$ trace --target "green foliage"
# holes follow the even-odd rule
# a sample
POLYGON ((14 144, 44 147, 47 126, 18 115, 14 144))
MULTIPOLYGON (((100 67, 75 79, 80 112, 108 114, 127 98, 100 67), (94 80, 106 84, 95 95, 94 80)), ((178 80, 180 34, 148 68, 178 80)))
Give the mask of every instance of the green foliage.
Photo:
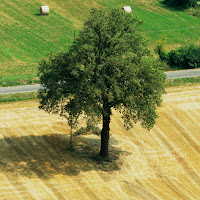
POLYGON ((161 96, 164 91, 164 87, 165 77, 161 65, 150 56, 146 46, 146 42, 139 29, 141 22, 137 19, 119 9, 99 10, 91 10, 91 16, 85 24, 78 37, 67 53, 57 55, 50 58, 40 64, 39 71, 40 80, 44 88, 40 90, 39 94, 41 106, 40 107, 48 112, 57 113, 69 113, 70 116, 76 117, 83 113, 90 116, 103 117, 103 127, 101 135, 109 131, 110 116, 112 111, 111 108, 118 109, 123 115, 126 128, 131 128, 133 123, 140 121, 145 128, 150 129, 155 124, 156 112, 156 107, 161 105, 161 96))
POLYGON ((187 13, 198 18, 200 18, 200 1, 198 1, 197 4, 197 6, 190 8, 186 10, 187 13))
POLYGON ((73 94, 75 94, 77 90, 77 85, 79 84, 79 80, 76 74, 78 72, 73 69, 73 63, 70 63, 70 57, 69 53, 63 54, 65 53, 61 53, 54 56, 50 56, 49 59, 42 61, 39 66, 39 75, 41 84, 46 88, 39 90, 38 96, 41 100, 41 104, 40 108, 50 113, 58 113, 63 116, 68 120, 69 125, 73 127, 76 125, 78 117, 81 112, 75 105, 79 104, 74 98, 73 94))
POLYGON ((173 50, 171 51, 167 54, 159 54, 161 59, 166 61, 169 66, 173 69, 173 68, 178 69, 192 69, 199 68, 200 66, 200 46, 191 45, 189 46, 180 47, 178 50, 173 50))
POLYGON ((166 53, 165 44, 166 46, 166 35, 165 37, 158 41, 157 41, 155 49, 155 53, 159 55, 162 61, 165 57, 166 53))
POLYGON ((164 80, 161 73, 154 63, 141 58, 147 55, 147 51, 145 47, 145 43, 138 30, 139 21, 120 11, 112 10, 112 12, 96 11, 92 10, 92 15, 85 25, 79 37, 67 55, 60 55, 55 58, 51 58, 50 62, 43 63, 40 68, 41 76, 41 81, 48 90, 45 89, 40 91, 40 97, 42 97, 41 106, 48 111, 58 111, 59 107, 60 97, 69 98, 72 96, 74 101, 79 104, 81 109, 87 110, 89 104, 97 114, 102 113, 102 104, 106 102, 111 107, 121 108, 124 113, 124 117, 125 121, 129 122, 129 118, 139 119, 143 120, 143 124, 149 127, 153 125, 153 119, 155 116, 155 112, 150 112, 155 108, 150 101, 151 98, 155 98, 153 104, 160 104, 160 92, 164 89, 158 84, 164 80), (149 101, 149 110, 148 105, 144 106, 149 101))
POLYGON ((199 0, 165 0, 164 3, 170 6, 181 8, 188 8, 193 7, 197 5, 197 1, 199 0))

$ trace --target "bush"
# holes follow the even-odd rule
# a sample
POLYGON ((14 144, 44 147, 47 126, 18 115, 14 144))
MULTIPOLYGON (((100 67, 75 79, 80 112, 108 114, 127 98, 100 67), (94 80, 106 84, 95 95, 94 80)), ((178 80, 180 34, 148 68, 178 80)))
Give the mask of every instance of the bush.
POLYGON ((169 6, 183 8, 188 8, 193 7, 197 5, 197 0, 166 0, 163 2, 169 6))
POLYGON ((173 50, 169 52, 170 53, 164 55, 160 53, 159 55, 161 59, 162 60, 166 61, 168 65, 172 68, 179 69, 194 69, 200 67, 200 46, 191 45, 189 46, 181 47, 177 50, 173 50))

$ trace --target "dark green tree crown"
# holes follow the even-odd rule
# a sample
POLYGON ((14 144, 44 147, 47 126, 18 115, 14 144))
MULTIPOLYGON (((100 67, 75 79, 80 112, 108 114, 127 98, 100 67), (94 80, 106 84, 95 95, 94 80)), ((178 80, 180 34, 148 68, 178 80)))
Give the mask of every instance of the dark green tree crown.
POLYGON ((85 24, 78 37, 67 53, 56 56, 47 61, 43 62, 40 66, 40 78, 41 82, 46 88, 40 91, 41 104, 41 108, 45 109, 50 112, 55 111, 59 112, 61 99, 65 100, 63 104, 67 112, 71 108, 71 113, 78 114, 84 111, 86 114, 100 116, 105 112, 104 107, 119 109, 122 113, 125 124, 130 128, 133 122, 141 121, 144 127, 151 128, 155 122, 156 114, 155 108, 161 104, 161 95, 164 91, 164 85, 165 77, 161 68, 160 63, 155 62, 153 58, 149 55, 149 52, 146 46, 146 41, 138 28, 141 23, 138 19, 129 14, 117 9, 101 10, 95 9, 91 11, 91 16, 85 24))

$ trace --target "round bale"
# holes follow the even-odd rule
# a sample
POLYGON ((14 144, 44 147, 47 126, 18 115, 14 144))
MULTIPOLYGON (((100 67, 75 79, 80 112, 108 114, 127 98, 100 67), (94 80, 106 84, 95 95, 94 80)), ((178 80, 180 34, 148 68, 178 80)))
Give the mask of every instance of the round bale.
POLYGON ((130 13, 132 12, 132 10, 130 6, 125 6, 122 8, 125 12, 130 13))
POLYGON ((48 15, 49 13, 49 7, 47 6, 41 6, 40 9, 40 15, 48 15))

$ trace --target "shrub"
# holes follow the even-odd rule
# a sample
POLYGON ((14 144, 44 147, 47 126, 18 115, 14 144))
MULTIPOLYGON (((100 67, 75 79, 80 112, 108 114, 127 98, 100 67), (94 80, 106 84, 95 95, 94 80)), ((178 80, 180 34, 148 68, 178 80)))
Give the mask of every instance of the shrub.
POLYGON ((169 6, 183 8, 188 8, 193 7, 197 5, 197 0, 166 0, 163 2, 169 6))
POLYGON ((181 47, 177 50, 173 50, 163 56, 163 54, 159 54, 159 55, 161 59, 162 60, 166 61, 168 65, 172 68, 181 69, 194 69, 200 67, 200 46, 191 45, 189 46, 181 47))

